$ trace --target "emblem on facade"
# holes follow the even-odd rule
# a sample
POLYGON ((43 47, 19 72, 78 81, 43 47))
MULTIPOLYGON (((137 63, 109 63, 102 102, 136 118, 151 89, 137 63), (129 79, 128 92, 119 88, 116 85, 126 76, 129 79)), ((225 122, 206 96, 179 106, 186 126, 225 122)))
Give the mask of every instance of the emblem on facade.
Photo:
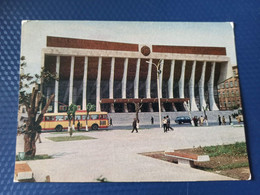
POLYGON ((149 47, 148 46, 144 46, 141 48, 141 52, 144 56, 148 56, 151 52, 149 47))

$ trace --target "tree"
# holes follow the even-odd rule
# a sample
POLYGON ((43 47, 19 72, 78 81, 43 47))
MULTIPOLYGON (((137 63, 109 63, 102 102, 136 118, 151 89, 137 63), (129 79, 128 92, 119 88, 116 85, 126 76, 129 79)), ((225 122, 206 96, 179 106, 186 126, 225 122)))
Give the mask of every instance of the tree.
POLYGON ((139 124, 139 115, 138 117, 139 112, 141 109, 143 105, 141 102, 141 104, 139 103, 134 103, 135 107, 136 115, 136 119, 139 124))
POLYGON ((91 111, 95 111, 96 110, 96 106, 90 103, 88 103, 86 107, 87 111, 86 109, 87 113, 86 122, 86 130, 88 130, 88 126, 87 124, 88 120, 87 122, 89 116, 89 112, 91 111))
POLYGON ((42 102, 45 97, 39 89, 39 80, 43 81, 47 83, 53 80, 57 80, 56 74, 52 74, 43 67, 41 71, 40 75, 36 74, 33 76, 29 74, 24 74, 24 69, 26 66, 25 58, 24 55, 21 59, 20 69, 21 73, 20 75, 19 96, 19 105, 25 105, 28 116, 28 120, 26 124, 24 139, 24 151, 26 156, 34 157, 36 153, 36 133, 41 130, 40 124, 43 119, 43 117, 54 98, 54 94, 53 93, 47 101, 46 104, 39 114, 38 114, 40 106, 42 102), (30 91, 32 87, 32 93, 30 91))
POLYGON ((71 122, 71 118, 73 121, 73 130, 75 126, 75 113, 77 109, 77 106, 76 105, 72 103, 69 107, 67 113, 69 121, 69 132, 71 137, 72 135, 72 131, 71 122))

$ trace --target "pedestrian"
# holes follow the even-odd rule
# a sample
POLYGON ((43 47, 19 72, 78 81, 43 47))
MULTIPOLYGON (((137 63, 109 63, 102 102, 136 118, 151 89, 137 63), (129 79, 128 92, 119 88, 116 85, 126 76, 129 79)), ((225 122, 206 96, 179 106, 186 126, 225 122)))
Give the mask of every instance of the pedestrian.
POLYGON ((220 115, 218 115, 219 126, 220 125, 222 124, 220 115))
POLYGON ((135 129, 137 134, 138 133, 137 126, 137 121, 135 117, 132 124, 133 129, 131 133, 135 132, 134 131, 135 129))
POLYGON ((163 122, 163 126, 164 132, 167 132, 167 120, 165 116, 162 121, 163 122))
POLYGON ((207 114, 204 119, 204 121, 206 125, 207 127, 208 125, 208 123, 207 114))
POLYGON ((197 126, 198 126, 198 120, 197 116, 194 116, 192 120, 194 121, 194 125, 197 126))
POLYGON ((203 123, 204 119, 202 115, 199 119, 200 126, 203 126, 203 123))
POLYGON ((79 120, 78 119, 77 128, 79 132, 80 130, 80 125, 81 125, 79 120))
POLYGON ((225 117, 223 115, 222 120, 222 124, 225 125, 226 125, 225 117))
POLYGON ((233 124, 232 123, 232 120, 230 114, 229 116, 229 125, 233 124))
POLYGON ((136 126, 138 130, 139 128, 139 119, 137 117, 136 124, 137 122, 136 126))
POLYGON ((113 126, 112 119, 110 116, 110 126, 113 126))
POLYGON ((155 118, 151 117, 151 122, 152 126, 154 123, 154 119, 155 118))
POLYGON ((36 134, 35 143, 39 138, 39 143, 42 143, 40 135, 41 133, 41 126, 38 126, 37 131, 36 129, 36 134))
POLYGON ((169 129, 173 130, 173 129, 170 125, 170 119, 168 115, 167 114, 166 120, 167 118, 167 131, 169 131, 169 129))

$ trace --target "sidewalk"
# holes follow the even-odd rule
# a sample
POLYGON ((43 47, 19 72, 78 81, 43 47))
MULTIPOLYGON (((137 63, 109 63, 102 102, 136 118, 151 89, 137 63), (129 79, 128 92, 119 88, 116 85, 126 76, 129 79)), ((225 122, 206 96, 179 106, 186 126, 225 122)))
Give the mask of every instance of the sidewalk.
MULTIPOLYGON (((73 135, 83 135, 98 138, 89 140, 61 142, 54 142, 45 138, 56 136, 69 136, 65 134, 41 133, 42 143, 37 143, 37 154, 45 154, 52 155, 54 159, 29 161, 28 162, 33 171, 36 182, 44 182, 46 176, 50 175, 51 182, 97 182, 97 178, 101 176, 107 178, 108 181, 117 182, 162 181, 196 181, 219 180, 234 180, 224 176, 195 169, 140 155, 139 153, 157 151, 163 151, 169 149, 180 149, 211 145, 226 144, 245 141, 244 132, 244 128, 232 128, 231 126, 197 127, 189 127, 181 126, 175 128, 175 131, 171 131, 163 134, 163 130, 158 128, 139 130, 139 133, 132 133, 128 130, 117 130, 84 132, 73 135)), ((17 136, 17 152, 23 151, 23 136, 17 136)))

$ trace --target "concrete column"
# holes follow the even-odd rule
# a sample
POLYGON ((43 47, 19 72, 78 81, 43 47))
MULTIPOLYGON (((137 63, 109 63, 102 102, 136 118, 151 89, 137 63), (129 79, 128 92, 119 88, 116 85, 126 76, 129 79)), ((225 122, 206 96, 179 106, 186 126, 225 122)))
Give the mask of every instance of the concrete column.
POLYGON ((124 103, 124 112, 127 113, 128 113, 127 103, 124 103))
POLYGON ((99 57, 98 64, 97 80, 96 81, 96 109, 97 113, 99 111, 101 111, 100 100, 101 96, 100 98, 101 81, 101 77, 102 61, 102 57, 99 57))
POLYGON ((172 60, 171 63, 171 67, 170 76, 168 82, 168 90, 169 98, 173 98, 174 97, 173 94, 174 80, 174 74, 175 60, 172 60))
POLYGON ((138 94, 139 86, 139 79, 140 67, 140 63, 141 59, 140 58, 137 60, 136 71, 134 83, 134 98, 139 98, 139 92, 138 94))
POLYGON ((210 110, 219 110, 215 102, 214 95, 214 82, 215 68, 216 62, 213 62, 211 68, 211 74, 210 78, 208 82, 208 86, 209 98, 210 110))
POLYGON ((185 73, 186 62, 184 59, 182 62, 182 67, 180 79, 178 83, 179 87, 179 98, 184 98, 184 91, 185 73))
POLYGON ((159 82, 160 90, 159 88, 160 92, 160 98, 162 98, 162 88, 163 74, 164 60, 161 60, 160 68, 161 72, 159 76, 159 82))
POLYGON ((151 79, 152 65, 152 59, 150 59, 149 62, 148 66, 148 70, 146 82, 146 98, 151 98, 151 92, 150 94, 151 88, 151 79))
POLYGON ((203 107, 206 108, 206 104, 205 100, 204 91, 205 75, 206 67, 206 61, 203 62, 201 77, 199 81, 199 91, 200 103, 200 107, 201 111, 203 111, 203 107))
MULTIPOLYGON (((54 113, 58 113, 58 99, 59 85, 59 81, 57 80, 55 80, 55 93, 54 108, 54 113)), ((57 56, 56 59, 56 73, 58 78, 59 78, 60 62, 60 56, 57 56)))
POLYGON ((111 61, 111 68, 110 73, 109 88, 109 99, 113 99, 114 98, 113 95, 114 79, 114 75, 115 63, 115 58, 113 57, 111 61))
POLYGON ((175 113, 176 111, 177 113, 177 111, 176 107, 174 103, 172 103, 172 107, 175 113))
POLYGON ((125 99, 126 97, 126 92, 127 78, 128 63, 128 58, 125 58, 124 65, 124 69, 122 81, 122 98, 125 99))
POLYGON ((86 110, 87 100, 86 91, 87 93, 87 81, 88 65, 88 57, 86 56, 84 60, 84 70, 83 83, 83 87, 82 102, 82 110, 86 110))
MULTIPOLYGON (((110 73, 109 88, 109 99, 114 99, 113 95, 114 79, 114 74, 115 64, 115 60, 114 56, 111 60, 111 68, 110 73)), ((114 105, 114 103, 111 103, 110 106, 110 110, 113 114, 115 112, 114 105)))
POLYGON ((71 63, 70 76, 69 91, 69 107, 73 102, 73 88, 74 72, 74 68, 75 56, 72 56, 71 59, 71 63))
POLYGON ((152 103, 148 103, 148 106, 149 112, 153 112, 153 110, 152 103))
POLYGON ((192 70, 190 79, 189 84, 189 88, 190 104, 190 110, 193 111, 198 111, 198 110, 195 99, 195 93, 194 89, 195 83, 195 75, 196 65, 196 61, 193 61, 192 70))

